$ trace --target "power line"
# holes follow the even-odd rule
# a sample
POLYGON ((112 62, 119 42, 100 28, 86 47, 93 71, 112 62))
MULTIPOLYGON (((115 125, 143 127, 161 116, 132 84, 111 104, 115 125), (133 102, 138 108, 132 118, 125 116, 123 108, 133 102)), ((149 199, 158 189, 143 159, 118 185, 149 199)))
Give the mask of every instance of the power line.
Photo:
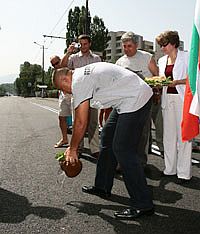
MULTIPOLYGON (((75 0, 72 0, 71 2, 62 15, 59 19, 57 23, 55 25, 49 34, 51 35, 58 25, 62 19, 68 11, 73 3, 74 3, 75 0)), ((50 44, 54 43, 53 42, 52 40, 48 47, 49 49, 50 44)), ((44 39, 44 44, 46 42, 44 39)), ((62 29, 62 30, 63 31, 65 28, 62 29)))
POLYGON ((72 1, 64 12, 63 14, 58 21, 55 26, 54 26, 52 30, 49 34, 52 34, 54 30, 60 22, 71 6, 75 0, 72 0, 72 1))

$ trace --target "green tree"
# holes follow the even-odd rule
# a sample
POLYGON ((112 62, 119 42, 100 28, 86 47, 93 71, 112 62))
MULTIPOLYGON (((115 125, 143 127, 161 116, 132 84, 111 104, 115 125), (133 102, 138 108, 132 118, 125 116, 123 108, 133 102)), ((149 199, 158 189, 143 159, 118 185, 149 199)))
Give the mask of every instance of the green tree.
POLYGON ((103 20, 97 16, 94 16, 93 21, 91 25, 91 32, 92 46, 92 50, 103 52, 107 46, 107 44, 110 38, 109 38, 108 34, 108 30, 105 26, 103 20))
POLYGON ((15 84, 15 85, 18 95, 27 96, 34 95, 34 93, 37 89, 37 84, 42 84, 42 73, 43 71, 41 66, 37 64, 33 64, 33 65, 26 61, 24 64, 20 65, 20 71, 19 78, 16 79, 15 84))
MULTIPOLYGON (((42 65, 34 64, 30 64, 30 63, 26 61, 25 63, 20 65, 20 72, 19 77, 15 80, 14 85, 15 88, 18 95, 27 96, 31 96, 35 94, 35 91, 39 91, 39 89, 37 86, 37 85, 41 85, 43 84, 42 80, 43 74, 43 70, 41 66, 42 65)), ((47 90, 52 88, 51 80, 52 70, 53 70, 50 66, 47 72, 44 71, 44 84, 48 86, 47 90)))
POLYGON ((15 88, 18 95, 20 95, 22 93, 21 86, 20 78, 16 78, 15 82, 14 83, 15 88))
POLYGON ((4 96, 6 92, 5 88, 1 85, 0 86, 0 96, 4 96))
POLYGON ((74 10, 74 12, 71 8, 68 15, 67 31, 66 34, 67 41, 66 39, 66 44, 68 47, 71 43, 71 42, 75 41, 80 32, 81 31, 79 27, 80 27, 80 9, 79 7, 75 7, 74 10))
POLYGON ((45 83, 48 87, 48 89, 55 89, 52 84, 51 78, 53 70, 53 68, 51 67, 49 67, 48 70, 45 75, 45 83))
POLYGON ((0 96, 2 96, 6 94, 6 93, 11 94, 16 94, 15 87, 14 89, 14 84, 12 83, 4 83, 6 84, 1 84, 0 87, 0 96))

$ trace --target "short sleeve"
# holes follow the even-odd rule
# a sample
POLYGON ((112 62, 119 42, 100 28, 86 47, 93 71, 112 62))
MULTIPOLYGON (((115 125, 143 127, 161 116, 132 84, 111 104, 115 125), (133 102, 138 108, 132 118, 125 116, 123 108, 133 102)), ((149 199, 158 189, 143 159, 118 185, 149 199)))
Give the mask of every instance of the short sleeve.
POLYGON ((73 62, 73 56, 71 55, 70 57, 69 55, 68 62, 67 66, 68 68, 73 70, 74 69, 73 62))
POLYGON ((73 100, 74 108, 76 108, 84 101, 92 98, 93 96, 94 88, 94 84, 93 79, 91 79, 89 75, 85 75, 80 78, 74 79, 72 87, 73 100))

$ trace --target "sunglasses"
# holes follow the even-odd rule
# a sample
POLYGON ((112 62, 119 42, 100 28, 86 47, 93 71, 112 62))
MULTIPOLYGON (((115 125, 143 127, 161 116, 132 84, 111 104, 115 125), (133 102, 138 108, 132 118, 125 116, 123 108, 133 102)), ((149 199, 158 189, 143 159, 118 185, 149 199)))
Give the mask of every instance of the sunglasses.
POLYGON ((167 43, 161 44, 160 47, 166 47, 169 43, 168 41, 167 43))
POLYGON ((53 67, 57 66, 60 62, 60 61, 55 62, 57 63, 52 64, 53 67))

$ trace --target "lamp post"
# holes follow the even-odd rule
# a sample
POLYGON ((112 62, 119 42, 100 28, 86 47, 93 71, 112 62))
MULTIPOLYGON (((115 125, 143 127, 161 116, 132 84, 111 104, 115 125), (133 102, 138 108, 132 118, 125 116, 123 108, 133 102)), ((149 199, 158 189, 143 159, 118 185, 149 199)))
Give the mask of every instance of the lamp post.
MULTIPOLYGON (((45 50, 44 45, 42 45, 36 42, 33 42, 37 45, 41 47, 39 48, 42 48, 42 85, 44 85, 44 48, 45 50)), ((42 95, 41 95, 43 99, 44 95, 44 90, 42 87, 42 95)))

